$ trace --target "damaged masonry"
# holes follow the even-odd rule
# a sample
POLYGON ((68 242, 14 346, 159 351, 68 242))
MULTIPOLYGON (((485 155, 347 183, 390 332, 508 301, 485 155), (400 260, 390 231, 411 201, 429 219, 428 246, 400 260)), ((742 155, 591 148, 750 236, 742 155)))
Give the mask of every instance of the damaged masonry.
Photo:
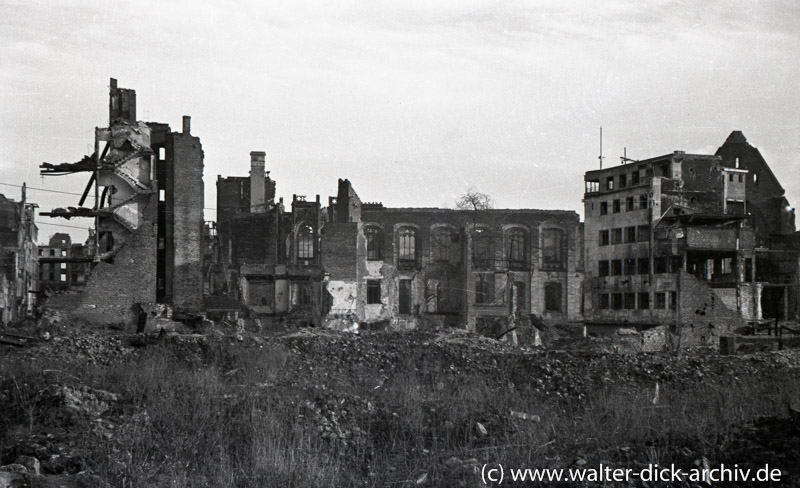
POLYGON ((380 203, 362 202, 349 180, 339 179, 337 194, 324 201, 295 194, 289 204, 276 196, 276 182, 270 178, 267 153, 250 152, 250 175, 217 177, 217 221, 203 223, 203 153, 199 138, 191 135, 189 117, 184 117, 182 132, 173 132, 167 124, 136 122, 136 92, 118 87, 111 79, 108 128, 96 129, 95 152, 75 163, 42 164, 42 175, 88 172, 87 188, 76 207, 55 209, 41 215, 64 218, 93 217, 96 223, 87 252, 66 256, 41 256, 40 263, 83 262, 92 267, 72 316, 99 325, 112 316, 127 325, 139 324, 143 314, 180 319, 227 319, 255 329, 301 325, 342 329, 408 329, 426 325, 458 327, 514 342, 536 343, 539 330, 556 323, 582 325, 599 332, 630 328, 647 331, 645 349, 718 345, 719 337, 775 319, 787 321, 798 319, 798 233, 781 185, 758 151, 735 131, 714 155, 672 154, 585 173, 584 224, 576 212, 564 210, 500 209, 386 208, 380 203), (93 190, 95 206, 83 206, 93 190))
POLYGON ((77 207, 61 208, 40 215, 66 218, 91 216, 96 219, 92 255, 80 257, 41 257, 41 263, 89 261, 94 264, 76 309, 72 313, 73 318, 95 324, 107 324, 110 316, 128 324, 137 322, 141 312, 199 314, 201 307, 201 246, 203 223, 203 153, 200 139, 190 134, 190 117, 183 117, 182 132, 173 132, 167 124, 136 121, 136 95, 133 90, 118 88, 116 80, 110 79, 109 127, 95 129, 95 152, 75 163, 42 164, 42 175, 53 175, 82 172, 90 174, 89 181, 77 207), (91 208, 82 206, 93 188, 95 205, 91 208))

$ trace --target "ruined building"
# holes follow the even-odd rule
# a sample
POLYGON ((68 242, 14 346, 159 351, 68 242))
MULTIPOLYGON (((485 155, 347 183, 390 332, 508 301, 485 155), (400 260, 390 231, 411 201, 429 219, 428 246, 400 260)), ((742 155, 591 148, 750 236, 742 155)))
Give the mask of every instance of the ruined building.
MULTIPOLYGON (((531 210, 454 210, 431 208, 386 208, 379 204, 362 203, 348 180, 339 180, 338 196, 329 198, 327 209, 323 209, 318 195, 313 202, 294 194, 291 209, 285 209, 282 201, 274 202, 275 184, 264 171, 265 155, 261 152, 252 152, 250 177, 218 178, 218 220, 216 226, 218 241, 218 264, 208 268, 207 288, 217 288, 208 301, 223 310, 221 297, 234 298, 251 317, 258 317, 261 323, 295 319, 312 325, 349 326, 352 322, 410 328, 423 322, 463 326, 497 336, 513 330, 528 330, 531 323, 581 319, 583 274, 582 227, 576 212, 531 210)), ((235 309, 228 301, 228 311, 235 309)))
POLYGON ((27 202, 25 185, 23 183, 20 202, 17 202, 0 194, 0 328, 33 314, 36 303, 36 294, 38 290, 38 264, 36 260, 36 241, 38 237, 38 229, 34 223, 35 205, 27 202))
POLYGON ((339 180, 338 196, 329 200, 328 221, 322 229, 323 265, 330 278, 326 287, 332 298, 330 318, 349 314, 361 322, 386 322, 395 327, 412 327, 424 322, 446 325, 459 325, 496 337, 513 330, 529 332, 531 323, 580 321, 583 277, 582 228, 576 212, 520 209, 490 209, 458 210, 434 208, 387 208, 380 204, 362 203, 347 180, 339 180))
POLYGON ((778 252, 770 247, 774 243, 791 241, 794 231, 794 215, 783 196, 783 190, 757 150, 748 144, 740 132, 734 132, 715 155, 697 155, 680 152, 600 170, 588 171, 585 176, 585 248, 586 258, 585 321, 596 324, 651 326, 667 323, 685 344, 714 344, 717 336, 764 317, 796 318, 798 260, 797 251, 778 252))
POLYGON ((199 312, 202 306, 203 152, 199 138, 191 134, 190 118, 184 115, 181 132, 173 132, 168 124, 136 121, 136 91, 117 87, 117 80, 111 79, 109 109, 109 127, 95 129, 95 152, 76 163, 42 164, 42 175, 84 172, 89 174, 89 181, 77 207, 61 208, 40 215, 68 218, 93 217, 96 229, 93 256, 62 258, 65 262, 90 261, 94 264, 74 316, 92 323, 106 323, 110 320, 131 323, 135 321, 140 308, 155 309, 159 303, 187 313, 199 312), (83 203, 94 188, 94 205, 86 208, 83 203))
POLYGON ((76 289, 81 289, 85 286, 91 267, 91 263, 85 259, 91 255, 89 246, 81 243, 73 243, 71 237, 65 233, 56 233, 50 239, 47 246, 38 246, 39 274, 39 287, 41 291, 51 291, 76 289), (65 261, 61 258, 80 258, 74 261, 65 261), (52 258, 54 262, 47 262, 52 258))
MULTIPOLYGON (((212 295, 226 297, 243 306, 253 316, 266 323, 290 314, 303 323, 319 325, 323 298, 319 234, 322 216, 319 195, 313 202, 294 194, 290 210, 286 210, 282 199, 275 203, 275 182, 270 179, 265 169, 266 157, 265 152, 251 152, 250 177, 219 177, 217 183, 217 218, 218 260, 210 275, 215 276, 212 295)), ((223 310, 213 305, 221 303, 219 298, 208 301, 207 310, 223 310)), ((232 307, 229 300, 227 310, 232 307)))

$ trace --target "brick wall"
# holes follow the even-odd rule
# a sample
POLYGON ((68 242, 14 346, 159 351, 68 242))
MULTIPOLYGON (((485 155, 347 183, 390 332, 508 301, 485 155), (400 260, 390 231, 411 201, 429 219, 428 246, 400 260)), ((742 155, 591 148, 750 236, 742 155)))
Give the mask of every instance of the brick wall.
POLYGON ((80 299, 80 305, 72 313, 74 318, 95 325, 125 324, 130 326, 136 323, 137 313, 134 304, 156 302, 156 237, 155 214, 157 195, 153 194, 142 210, 143 224, 131 234, 114 258, 114 263, 99 262, 93 269, 80 299))
POLYGON ((187 134, 173 133, 173 169, 172 173, 173 233, 171 241, 174 255, 173 288, 173 306, 196 311, 200 309, 202 298, 202 241, 204 194, 203 179, 203 151, 199 138, 187 134))

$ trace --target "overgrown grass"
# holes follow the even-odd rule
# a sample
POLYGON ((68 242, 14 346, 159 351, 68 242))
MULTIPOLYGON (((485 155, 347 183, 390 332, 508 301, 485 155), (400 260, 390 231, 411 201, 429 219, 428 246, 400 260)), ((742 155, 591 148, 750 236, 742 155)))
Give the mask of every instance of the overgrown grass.
POLYGON ((767 415, 784 414, 787 401, 800 396, 799 380, 791 374, 775 373, 771 377, 712 382, 701 387, 661 386, 657 403, 653 386, 597 386, 584 400, 554 399, 540 395, 524 385, 508 385, 494 377, 503 373, 456 375, 419 366, 409 359, 381 383, 379 374, 354 377, 331 375, 320 385, 298 378, 298 386, 287 383, 286 369, 292 367, 291 355, 277 341, 259 348, 219 344, 190 352, 173 345, 152 346, 116 366, 83 368, 54 365, 2 365, 0 380, 7 408, 1 424, 5 432, 16 426, 33 432, 41 422, 39 392, 53 381, 84 384, 121 394, 123 399, 115 414, 122 422, 110 440, 100 442, 87 434, 84 441, 89 469, 117 486, 383 486, 427 473, 429 483, 447 485, 448 471, 443 462, 451 457, 529 467, 565 464, 576 454, 624 463, 627 450, 646 454, 648 462, 675 462, 680 448, 712 458, 723 453, 731 439, 731 426, 767 415), (317 401, 322 385, 326 396, 347 398, 350 413, 339 418, 338 429, 365 432, 366 441, 343 444, 324 438, 304 404, 317 401), (540 417, 538 421, 514 418, 512 410, 540 417), (358 397, 366 403, 353 405, 352 397, 358 397))

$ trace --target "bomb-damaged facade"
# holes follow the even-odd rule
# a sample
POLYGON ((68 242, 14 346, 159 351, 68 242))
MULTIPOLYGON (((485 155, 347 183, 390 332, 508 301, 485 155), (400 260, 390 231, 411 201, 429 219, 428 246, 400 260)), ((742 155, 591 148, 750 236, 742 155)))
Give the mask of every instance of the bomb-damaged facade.
POLYGON ((203 154, 200 140, 191 134, 190 117, 183 116, 182 132, 173 132, 168 124, 136 121, 136 92, 131 89, 119 88, 113 77, 110 82, 108 127, 96 127, 94 152, 75 163, 41 164, 42 176, 81 173, 88 174, 87 186, 76 206, 54 209, 39 215, 59 218, 92 217, 95 221, 91 256, 43 256, 41 260, 53 264, 91 262, 91 271, 72 313, 72 318, 94 324, 137 323, 143 314, 171 315, 173 310, 190 315, 200 314, 202 308, 203 154), (95 203, 90 207, 84 206, 87 198, 95 203))
POLYGON ((748 144, 741 132, 734 131, 714 156, 679 152, 586 173, 584 198, 586 271, 584 318, 590 324, 650 326, 668 324, 686 345, 714 344, 715 338, 764 319, 797 319, 798 254, 793 211, 784 197, 783 189, 757 149, 748 144))
POLYGON ((285 208, 282 198, 275 202, 275 184, 265 172, 265 153, 252 151, 250 177, 219 177, 217 184, 217 235, 219 251, 216 265, 207 267, 207 289, 216 288, 208 303, 220 303, 219 297, 232 298, 243 306, 247 315, 265 325, 293 320, 312 325, 345 328, 355 323, 376 327, 411 328, 424 323, 467 327, 496 337, 531 332, 530 324, 581 319, 583 273, 582 226, 576 212, 540 210, 456 210, 433 208, 387 208, 378 203, 363 203, 348 180, 340 180, 337 195, 328 199, 328 206, 323 209, 319 196, 312 200, 294 194, 290 208, 285 208))

